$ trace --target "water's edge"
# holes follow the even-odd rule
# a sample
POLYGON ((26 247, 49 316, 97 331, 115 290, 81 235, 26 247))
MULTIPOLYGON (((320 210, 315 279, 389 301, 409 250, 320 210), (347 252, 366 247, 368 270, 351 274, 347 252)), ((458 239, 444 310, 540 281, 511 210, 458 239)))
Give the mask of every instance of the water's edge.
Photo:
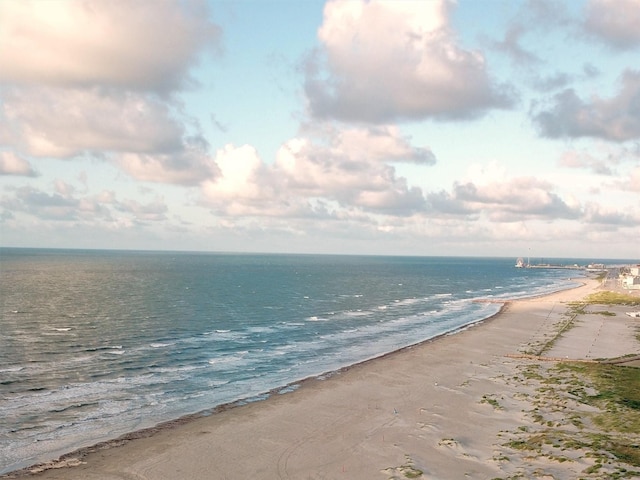
POLYGON ((498 311, 486 317, 478 319, 452 329, 421 340, 415 343, 322 373, 316 374, 275 387, 265 392, 227 402, 173 419, 160 422, 153 426, 137 429, 114 438, 82 446, 66 453, 52 452, 51 459, 27 465, 19 465, 11 470, 0 473, 0 478, 12 478, 29 475, 40 471, 74 465, 84 457, 94 452, 122 446, 133 440, 150 437, 161 431, 177 427, 198 419, 216 414, 252 403, 267 400, 275 395, 289 393, 305 386, 312 382, 325 380, 354 368, 389 357, 414 348, 434 342, 444 337, 453 335, 488 322, 500 316, 512 302, 547 297, 559 292, 579 288, 585 284, 577 278, 571 278, 572 284, 561 286, 557 290, 515 299, 502 299, 498 302, 492 301, 501 305, 498 311))

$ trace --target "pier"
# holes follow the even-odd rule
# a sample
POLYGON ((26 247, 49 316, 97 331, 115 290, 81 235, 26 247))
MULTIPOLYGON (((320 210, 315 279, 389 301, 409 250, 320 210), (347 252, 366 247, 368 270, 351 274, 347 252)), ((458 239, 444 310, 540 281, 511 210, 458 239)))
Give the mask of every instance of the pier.
POLYGON ((525 268, 551 269, 557 269, 578 270, 583 270, 586 268, 585 267, 577 265, 567 265, 547 264, 532 264, 534 265, 529 265, 525 268))
POLYGON ((568 265, 545 263, 531 264, 531 262, 527 259, 526 263, 522 257, 521 257, 517 259, 515 267, 518 268, 548 269, 555 269, 578 270, 583 270, 588 267, 581 266, 577 264, 568 265))

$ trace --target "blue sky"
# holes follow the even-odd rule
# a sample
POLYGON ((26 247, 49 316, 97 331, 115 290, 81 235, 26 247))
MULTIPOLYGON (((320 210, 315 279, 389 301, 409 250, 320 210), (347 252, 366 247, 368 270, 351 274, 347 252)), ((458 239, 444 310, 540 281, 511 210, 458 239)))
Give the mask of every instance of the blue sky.
POLYGON ((640 0, 513 0, 335 1, 0 0, 0 245, 8 246, 273 252, 622 258, 640 258, 640 0))

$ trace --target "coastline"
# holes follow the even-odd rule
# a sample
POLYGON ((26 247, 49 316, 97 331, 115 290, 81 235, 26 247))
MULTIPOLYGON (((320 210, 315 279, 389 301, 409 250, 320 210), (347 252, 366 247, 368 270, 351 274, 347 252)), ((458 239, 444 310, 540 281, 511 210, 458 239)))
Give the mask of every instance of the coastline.
MULTIPOLYGON (((533 344, 545 341, 552 326, 563 314, 562 304, 582 298, 598 287, 598 282, 588 279, 582 286, 545 295, 506 302, 498 313, 446 334, 319 376, 310 377, 269 392, 269 398, 258 402, 238 401, 136 432, 64 455, 59 461, 6 474, 2 478, 30 476, 41 478, 213 478, 300 478, 315 474, 325 478, 392 478, 396 473, 412 468, 425 473, 424 478, 485 478, 501 473, 501 467, 490 461, 498 425, 505 427, 523 420, 521 411, 500 419, 483 400, 496 394, 497 379, 516 364, 527 360, 510 358, 508 354, 523 353, 533 344), (456 440, 461 434, 466 440, 456 440)), ((504 395, 506 385, 497 390, 504 395)))
MULTIPOLYGON (((454 335, 487 322, 503 313, 513 300, 480 300, 474 302, 485 302, 502 304, 497 312, 487 317, 476 320, 451 330, 403 347, 332 370, 303 378, 255 395, 220 404, 203 410, 160 422, 152 426, 136 429, 113 438, 101 441, 63 453, 56 459, 29 465, 0 474, 0 478, 18 478, 24 475, 29 476, 51 470, 75 466, 79 464, 78 459, 102 450, 119 447, 138 439, 151 437, 164 430, 178 427, 189 423, 195 420, 211 416, 250 404, 267 401, 274 396, 293 392, 315 381, 323 381, 335 376, 345 373, 352 369, 372 363, 408 350, 426 345, 448 336, 454 335)), ((530 299, 543 297, 557 293, 558 291, 548 294, 541 294, 525 298, 530 299)), ((578 288, 584 284, 575 287, 571 287, 562 291, 578 288)))

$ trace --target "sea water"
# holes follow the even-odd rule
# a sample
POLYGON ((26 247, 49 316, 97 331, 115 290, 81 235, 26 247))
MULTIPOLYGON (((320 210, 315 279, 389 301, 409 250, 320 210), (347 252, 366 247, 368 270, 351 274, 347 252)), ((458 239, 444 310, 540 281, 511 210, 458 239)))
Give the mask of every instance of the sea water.
POLYGON ((289 392, 301 378, 320 375, 464 327, 497 313, 503 300, 537 295, 575 286, 577 271, 514 268, 515 259, 479 258, 281 255, 0 249, 0 473, 48 460, 69 451, 165 421, 239 400, 251 401, 265 398, 265 393, 286 385, 289 392), (493 299, 496 303, 475 301, 480 299, 493 299))

